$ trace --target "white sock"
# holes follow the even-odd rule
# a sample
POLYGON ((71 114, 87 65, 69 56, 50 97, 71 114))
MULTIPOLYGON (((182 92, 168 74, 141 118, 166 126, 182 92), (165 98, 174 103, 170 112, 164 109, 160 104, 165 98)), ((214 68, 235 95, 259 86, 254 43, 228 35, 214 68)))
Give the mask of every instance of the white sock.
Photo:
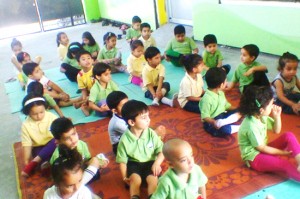
POLYGON ((231 134, 238 132, 239 128, 240 128, 240 125, 231 125, 231 134))
POLYGON ((166 92, 167 92, 165 88, 163 88, 161 89, 162 95, 163 96, 165 96, 166 92))
POLYGON ((219 119, 215 122, 217 122, 217 125, 219 128, 226 125, 231 124, 238 121, 240 117, 240 114, 238 113, 234 113, 236 114, 233 114, 229 116, 228 117, 223 119, 219 119))
POLYGON ((162 103, 170 106, 173 107, 173 100, 171 99, 169 99, 165 97, 164 96, 161 100, 162 103))
POLYGON ((158 98, 154 98, 152 102, 152 105, 157 106, 159 106, 159 102, 158 98))

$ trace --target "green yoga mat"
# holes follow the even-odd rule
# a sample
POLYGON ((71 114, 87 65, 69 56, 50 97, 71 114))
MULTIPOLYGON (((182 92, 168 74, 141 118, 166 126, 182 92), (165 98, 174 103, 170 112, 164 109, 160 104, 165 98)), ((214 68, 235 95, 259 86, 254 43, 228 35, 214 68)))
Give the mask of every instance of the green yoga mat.
POLYGON ((266 199, 264 198, 268 195, 272 195, 275 199, 296 199, 300 198, 300 190, 299 192, 300 187, 300 183, 290 180, 283 182, 266 188, 245 197, 242 199, 266 199))

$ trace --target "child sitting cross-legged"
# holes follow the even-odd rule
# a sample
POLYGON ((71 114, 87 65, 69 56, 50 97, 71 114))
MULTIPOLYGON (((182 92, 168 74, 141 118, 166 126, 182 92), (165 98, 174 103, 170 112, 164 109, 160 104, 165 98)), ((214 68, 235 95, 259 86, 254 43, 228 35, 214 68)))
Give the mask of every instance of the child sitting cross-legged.
MULTIPOLYGON (((75 149, 81 154, 83 163, 87 165, 83 175, 83 183, 86 184, 94 180, 99 178, 100 174, 99 173, 99 168, 104 168, 108 165, 109 161, 105 158, 91 157, 87 144, 79 139, 78 134, 71 120, 67 118, 59 118, 55 120, 51 125, 50 130, 54 136, 55 140, 58 145, 64 145, 71 150, 75 149)), ((50 164, 52 165, 60 155, 59 148, 56 148, 50 160, 50 164)))
POLYGON ((203 121, 203 126, 205 130, 209 133, 214 136, 222 136, 229 135, 238 131, 240 125, 232 125, 236 122, 242 117, 235 109, 237 109, 231 105, 227 100, 223 91, 221 91, 225 88, 226 80, 226 72, 221 68, 215 67, 209 69, 206 74, 206 80, 208 88, 206 91, 199 104, 201 112, 201 117, 203 121))
POLYGON ((120 164, 121 175, 123 179, 130 187, 130 199, 140 199, 140 187, 142 182, 146 182, 148 186, 148 197, 156 190, 158 180, 158 176, 162 170, 160 165, 164 159, 162 152, 163 143, 161 140, 153 130, 149 128, 150 120, 148 106, 142 102, 134 100, 130 100, 123 105, 122 112, 122 116, 128 125, 128 128, 121 138, 118 146, 116 162, 120 164))
POLYGON ((164 96, 167 95, 170 90, 170 85, 168 82, 164 82, 165 74, 165 68, 161 63, 161 57, 159 49, 155 47, 149 47, 145 52, 145 58, 147 62, 148 62, 143 69, 142 74, 144 89, 146 90, 145 95, 146 99, 147 98, 153 99, 152 105, 159 106, 159 101, 163 102, 162 103, 170 106, 173 107, 174 103, 174 99, 177 99, 177 94, 174 94, 173 98, 171 100, 164 96))
POLYGON ((163 153, 166 159, 169 164, 169 168, 163 175, 159 180, 158 186, 156 190, 152 195, 151 199, 206 199, 206 189, 205 184, 207 183, 208 179, 199 166, 194 163, 194 159, 193 152, 191 145, 187 142, 183 140, 179 139, 171 139, 166 142, 163 147, 163 153))
MULTIPOLYGON (((124 104, 128 101, 128 97, 124 92, 120 91, 112 91, 107 97, 106 101, 109 108, 112 111, 113 115, 109 122, 108 128, 109 136, 110 134, 110 139, 114 153, 116 156, 118 144, 121 137, 126 131, 128 128, 128 126, 124 119, 122 118, 121 113, 122 108, 124 104)), ((159 125, 155 130, 155 132, 161 137, 162 141, 166 133, 166 129, 163 125, 159 125)))

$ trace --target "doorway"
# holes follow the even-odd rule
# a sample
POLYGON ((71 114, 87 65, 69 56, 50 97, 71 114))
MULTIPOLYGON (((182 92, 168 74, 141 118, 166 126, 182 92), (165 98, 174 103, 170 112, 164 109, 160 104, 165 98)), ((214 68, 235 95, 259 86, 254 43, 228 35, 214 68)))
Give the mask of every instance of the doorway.
POLYGON ((194 0, 168 0, 167 3, 167 7, 169 19, 169 22, 182 24, 184 25, 188 25, 192 26, 192 1, 194 0))

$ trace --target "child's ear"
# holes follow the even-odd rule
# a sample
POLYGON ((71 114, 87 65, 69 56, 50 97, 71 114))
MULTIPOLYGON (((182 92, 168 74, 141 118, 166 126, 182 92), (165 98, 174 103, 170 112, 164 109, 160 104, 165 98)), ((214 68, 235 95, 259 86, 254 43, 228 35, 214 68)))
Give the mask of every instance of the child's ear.
POLYGON ((128 123, 130 126, 134 126, 135 124, 136 123, 132 120, 130 119, 129 118, 128 123))
POLYGON ((167 162, 170 168, 174 168, 173 164, 172 163, 172 162, 167 160, 167 162))
POLYGON ((251 56, 250 58, 252 62, 257 58, 255 56, 251 56))
POLYGON ((55 139, 55 143, 57 147, 59 144, 59 140, 55 139))
POLYGON ((100 81, 100 77, 102 76, 95 75, 95 78, 100 81))
POLYGON ((28 78, 32 79, 33 75, 29 74, 31 75, 28 75, 28 78))
POLYGON ((113 108, 113 109, 110 110, 115 114, 117 114, 117 109, 113 108))

